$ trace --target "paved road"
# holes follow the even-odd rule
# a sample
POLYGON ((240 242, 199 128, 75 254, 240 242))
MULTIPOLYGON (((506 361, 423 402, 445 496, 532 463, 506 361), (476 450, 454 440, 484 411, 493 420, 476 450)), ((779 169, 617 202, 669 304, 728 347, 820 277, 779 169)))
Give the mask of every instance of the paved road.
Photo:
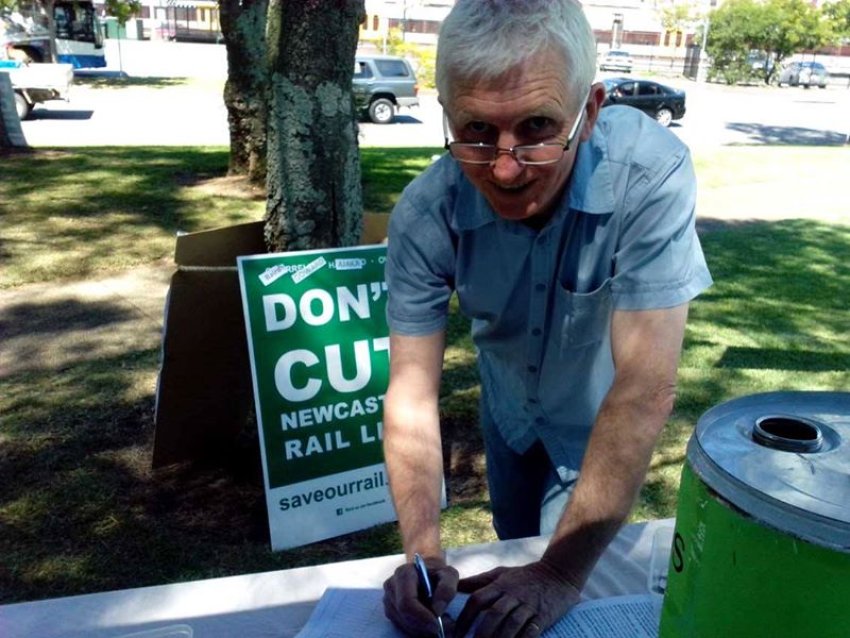
MULTIPOLYGON (((223 46, 185 43, 120 41, 108 40, 107 45, 108 73, 127 73, 131 78, 117 89, 104 79, 81 78, 75 85, 69 102, 50 102, 35 109, 32 120, 24 122, 24 133, 31 146, 138 145, 228 145, 227 118, 221 95, 226 74, 226 58, 223 46)), ((730 87, 678 79, 661 80, 687 90, 687 115, 670 128, 693 148, 742 143, 841 143, 850 132, 850 89, 834 85, 825 90, 796 88, 730 87)), ((388 125, 362 124, 361 146, 439 146, 442 142, 441 110, 433 94, 421 95, 421 107, 404 110, 395 123, 388 125)))

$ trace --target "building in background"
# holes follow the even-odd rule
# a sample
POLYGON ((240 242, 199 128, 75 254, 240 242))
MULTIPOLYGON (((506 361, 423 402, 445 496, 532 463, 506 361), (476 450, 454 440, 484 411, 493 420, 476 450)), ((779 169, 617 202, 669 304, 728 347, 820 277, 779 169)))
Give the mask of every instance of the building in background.
MULTIPOLYGON (((707 12, 717 6, 717 0, 700 0, 693 2, 683 2, 679 0, 591 0, 583 3, 584 9, 596 37, 598 48, 602 51, 612 48, 643 47, 657 47, 656 53, 669 52, 684 48, 693 42, 696 30, 707 12), (676 25, 665 25, 664 15, 674 6, 688 6, 691 19, 681 21, 676 25)), ((389 37, 390 30, 397 30, 411 43, 436 45, 440 25, 454 4, 454 0, 366 0, 366 17, 360 29, 363 39, 374 41, 389 37)))
POLYGON ((115 19, 106 17, 104 4, 100 2, 95 3, 98 13, 106 23, 106 33, 108 38, 116 38, 164 40, 174 40, 194 42, 222 43, 222 37, 219 20, 218 2, 214 0, 142 0, 140 12, 135 18, 130 19, 123 29, 109 23, 115 19))
MULTIPOLYGON (((695 0, 689 3, 678 0, 590 0, 582 3, 595 34, 599 51, 605 51, 611 48, 654 47, 652 54, 670 53, 683 49, 693 42, 696 30, 707 12, 717 5, 718 0, 695 0), (674 6, 689 6, 694 20, 679 23, 675 28, 665 27, 664 13, 674 6)), ((455 0, 365 0, 366 17, 361 26, 361 37, 364 41, 379 42, 390 37, 391 31, 410 44, 435 46, 442 21, 454 5, 455 0)), ((127 32, 127 37, 216 42, 221 42, 218 3, 214 0, 142 0, 141 10, 137 18, 141 21, 138 35, 127 32)), ((95 2, 96 6, 103 16, 104 4, 95 2)))
POLYGON ((455 0, 365 0, 366 17, 361 25, 361 41, 371 43, 380 50, 385 50, 391 32, 398 33, 404 42, 417 45, 436 46, 440 25, 453 6, 455 0))

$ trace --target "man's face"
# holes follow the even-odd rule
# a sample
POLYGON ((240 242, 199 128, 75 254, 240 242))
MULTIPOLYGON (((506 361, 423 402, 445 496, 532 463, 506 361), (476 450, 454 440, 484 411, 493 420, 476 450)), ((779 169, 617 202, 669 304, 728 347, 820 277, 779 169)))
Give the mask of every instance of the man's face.
MULTIPOLYGON (((558 55, 546 53, 534 57, 496 81, 462 81, 453 83, 452 101, 445 106, 455 141, 493 144, 502 149, 543 142, 565 143, 572 125, 582 112, 574 103, 583 96, 574 96, 569 92, 561 70, 563 63, 558 55)), ((500 153, 492 163, 482 165, 460 164, 467 177, 484 196, 498 215, 508 220, 525 220, 535 216, 548 217, 567 182, 574 163, 578 142, 589 137, 596 113, 592 107, 570 148, 556 163, 545 165, 520 165, 510 153, 500 153)))

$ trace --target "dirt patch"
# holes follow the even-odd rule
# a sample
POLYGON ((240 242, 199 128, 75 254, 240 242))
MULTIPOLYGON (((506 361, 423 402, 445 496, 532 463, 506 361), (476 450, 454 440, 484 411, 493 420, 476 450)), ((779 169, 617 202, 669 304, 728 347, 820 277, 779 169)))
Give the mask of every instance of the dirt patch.
POLYGON ((186 186, 197 193, 207 196, 225 197, 251 201, 263 201, 266 197, 266 187, 251 183, 246 176, 236 175, 231 175, 215 177, 206 177, 192 173, 180 173, 175 176, 179 185, 186 186))

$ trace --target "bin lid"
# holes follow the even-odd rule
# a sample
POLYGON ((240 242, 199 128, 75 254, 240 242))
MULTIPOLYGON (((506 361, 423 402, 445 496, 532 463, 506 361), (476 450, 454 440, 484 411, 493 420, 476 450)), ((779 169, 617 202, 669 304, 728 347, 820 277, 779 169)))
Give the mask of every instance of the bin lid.
POLYGON ((688 460, 699 477, 725 500, 752 517, 775 528, 811 542, 833 548, 850 550, 850 410, 850 393, 824 392, 777 392, 751 395, 726 402, 707 411, 700 419, 688 446, 688 460))

